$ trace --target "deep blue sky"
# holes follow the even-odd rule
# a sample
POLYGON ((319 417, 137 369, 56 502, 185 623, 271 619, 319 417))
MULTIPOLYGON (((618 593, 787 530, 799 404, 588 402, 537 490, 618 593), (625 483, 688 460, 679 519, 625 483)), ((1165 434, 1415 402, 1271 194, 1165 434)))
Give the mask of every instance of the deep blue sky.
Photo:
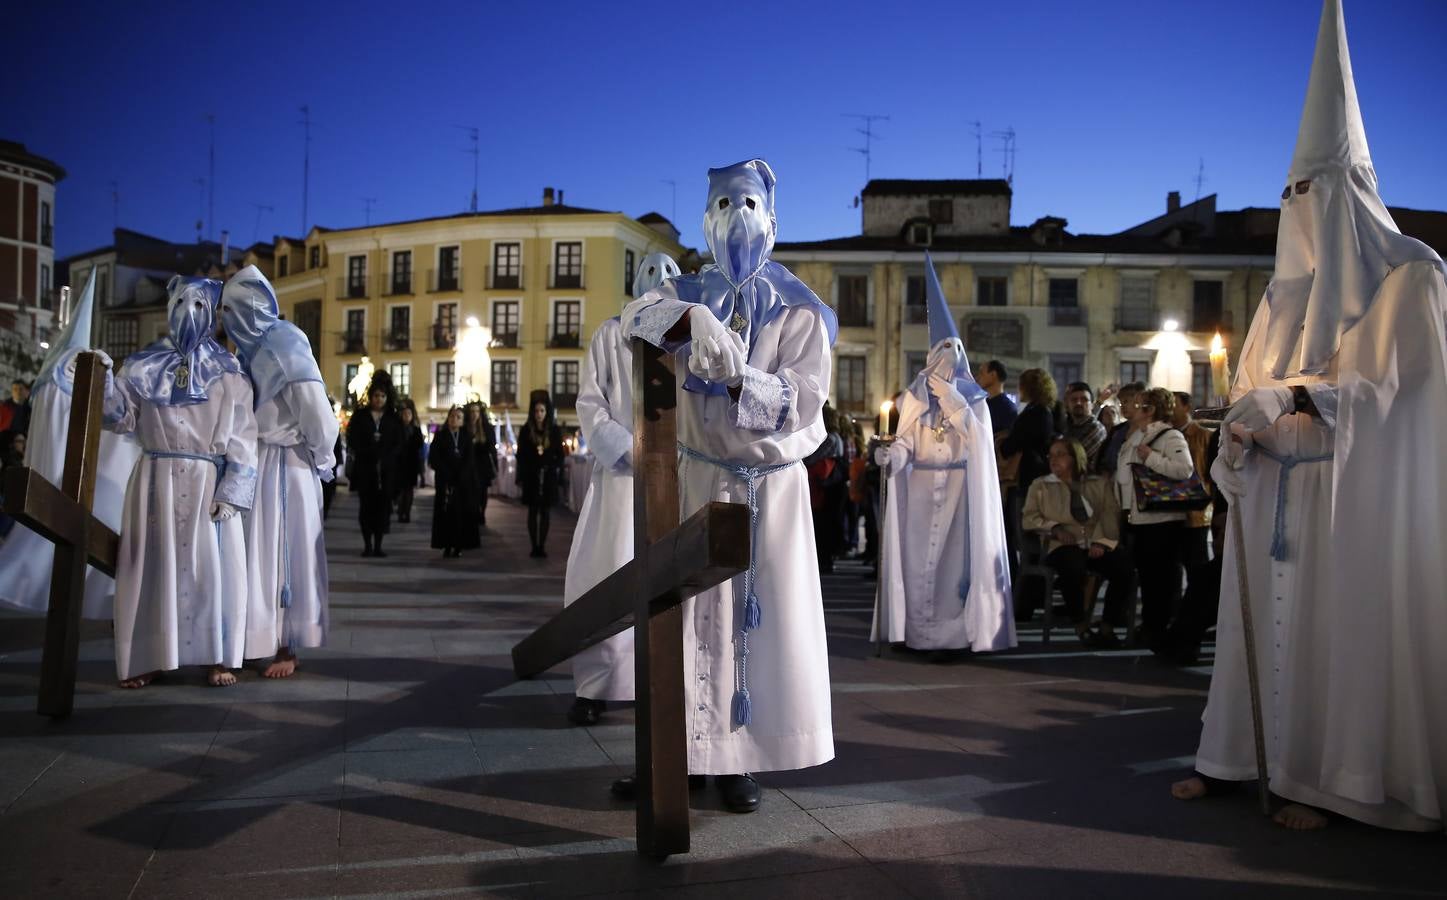
MULTIPOLYGON (((302 103, 314 116, 309 223, 343 228, 364 223, 364 197, 374 197, 373 223, 465 210, 473 167, 459 123, 482 128, 481 209, 537 204, 544 184, 564 188, 569 204, 670 215, 672 178, 685 241, 698 246, 705 168, 760 154, 779 174, 781 239, 798 240, 856 234, 859 216, 849 205, 865 179, 851 112, 884 114, 871 172, 876 177, 974 177, 977 151, 970 121, 985 123, 985 177, 1000 175, 999 143, 987 134, 1012 125, 1018 135, 1013 222, 1024 225, 1045 214, 1065 216, 1074 232, 1114 232, 1161 212, 1169 189, 1192 199, 1199 158, 1222 208, 1275 204, 1295 139, 1320 9, 1318 0, 884 2, 734 4, 681 3, 71 3, 15 4, 0 43, 5 66, 0 132, 69 169, 57 200, 57 252, 64 255, 108 243, 113 220, 110 183, 119 182, 121 225, 179 241, 193 237, 207 161, 207 112, 217 115, 216 233, 228 227, 236 244, 301 231, 302 103), (257 203, 274 207, 257 225, 257 203)), ((1446 142, 1447 0, 1346 0, 1346 14, 1361 102, 1384 197, 1392 205, 1447 210, 1446 142)))

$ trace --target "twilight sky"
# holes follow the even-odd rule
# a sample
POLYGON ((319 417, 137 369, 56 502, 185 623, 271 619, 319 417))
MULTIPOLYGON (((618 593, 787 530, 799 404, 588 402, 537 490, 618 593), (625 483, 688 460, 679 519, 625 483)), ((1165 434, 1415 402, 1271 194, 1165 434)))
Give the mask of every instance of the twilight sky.
MULTIPOLYGON (((705 169, 763 155, 777 171, 781 240, 805 240, 858 233, 852 199, 864 184, 863 137, 846 113, 878 114, 872 176, 912 178, 975 177, 974 120, 983 123, 983 176, 1001 176, 998 130, 1017 133, 1013 224, 1059 214, 1075 232, 1114 232, 1163 212, 1167 190, 1193 198, 1199 161, 1205 160, 1203 193, 1218 193, 1220 209, 1275 205, 1294 143, 1320 11, 1318 0, 1093 0, 771 3, 710 4, 481 2, 213 4, 53 2, 15 5, 0 43, 7 66, 0 106, 0 134, 60 163, 70 173, 57 189, 56 236, 59 257, 109 243, 113 222, 112 181, 118 186, 120 225, 174 240, 194 239, 208 170, 208 114, 216 115, 215 223, 239 244, 302 231, 303 103, 313 115, 309 225, 361 226, 372 197, 372 223, 464 211, 474 182, 467 125, 481 130, 480 209, 537 205, 545 184, 563 188, 570 205, 673 215, 672 179, 685 243, 699 246, 705 169)), ((1447 210, 1446 146, 1447 0, 1345 0, 1345 12, 1359 95, 1384 199, 1391 205, 1447 210)))

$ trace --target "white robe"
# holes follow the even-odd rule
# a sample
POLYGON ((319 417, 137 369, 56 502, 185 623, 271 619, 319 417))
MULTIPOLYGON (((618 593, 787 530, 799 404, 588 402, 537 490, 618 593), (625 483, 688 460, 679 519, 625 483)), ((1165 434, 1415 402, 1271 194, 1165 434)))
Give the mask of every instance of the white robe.
MULTIPOLYGON (((758 529, 753 543, 762 616, 760 627, 748 633, 747 675, 752 707, 752 724, 740 728, 733 723, 731 705, 736 686, 735 625, 743 583, 742 576, 684 602, 684 630, 688 763, 690 774, 718 774, 797 769, 821 764, 834 758, 827 645, 806 472, 802 465, 792 465, 758 480, 758 529)), ((829 335, 818 311, 803 306, 787 308, 756 332, 738 404, 728 398, 679 390, 678 439, 685 445, 714 459, 754 466, 796 463, 815 450, 826 437, 821 412, 829 393, 831 366, 829 335)), ((684 519, 710 501, 747 503, 746 481, 715 465, 685 456, 679 460, 680 511, 684 519)), ((625 307, 625 332, 665 347, 663 335, 692 304, 651 293, 625 307)))
MULTIPOLYGON (((37 533, 18 523, 0 549, 0 603, 26 612, 45 613, 48 608, 55 545, 37 533)), ((72 396, 50 381, 36 388, 31 398, 32 412, 25 463, 58 487, 62 480, 72 396)), ((113 530, 119 530, 125 486, 140 451, 133 440, 103 431, 99 443, 99 454, 92 511, 96 518, 113 530)), ((84 618, 107 619, 112 618, 115 584, 113 578, 88 567, 82 613, 84 618)), ((74 362, 70 361, 67 377, 73 382, 74 362)))
MULTIPOLYGON (((1288 414, 1250 440, 1280 455, 1303 457, 1334 454, 1330 461, 1299 464, 1289 471, 1284 519, 1285 561, 1270 556, 1282 467, 1263 454, 1247 450, 1243 473, 1247 491, 1231 514, 1242 516, 1271 788, 1276 794, 1384 828, 1441 830, 1447 791, 1447 661, 1439 645, 1447 630, 1447 556, 1438 547, 1447 527, 1447 484, 1439 468, 1447 449, 1447 332, 1447 287, 1434 262, 1404 264, 1386 277, 1367 315, 1345 335, 1325 375, 1270 381, 1261 360, 1270 308, 1263 303, 1247 338, 1232 400, 1254 387, 1302 384, 1309 389, 1323 418, 1288 414)), ((1215 664, 1196 766, 1205 775, 1228 780, 1252 780, 1256 772, 1237 573, 1240 562, 1228 534, 1224 557, 1215 664)))
POLYGON ((881 541, 881 589, 883 595, 873 627, 873 640, 903 641, 911 648, 925 650, 966 648, 981 652, 1016 646, 1003 523, 989 414, 984 398, 947 415, 907 392, 901 405, 901 429, 891 449, 891 463, 881 541), (960 592, 968 552, 970 574, 968 592, 963 601, 960 592), (914 465, 946 466, 964 461, 965 469, 924 469, 914 465), (937 440, 933 427, 942 419, 946 423, 942 441, 937 440))
POLYGON ((243 517, 250 566, 245 647, 246 658, 271 657, 279 647, 304 648, 324 646, 328 627, 328 576, 321 510, 321 474, 334 468, 333 452, 339 426, 321 382, 293 382, 256 410, 258 441, 258 478, 253 506, 243 517), (290 605, 283 610, 280 605, 284 585, 288 587, 290 605))
POLYGON ((191 665, 242 665, 249 570, 241 515, 213 523, 210 514, 213 501, 221 500, 245 510, 251 504, 256 478, 256 422, 252 408, 252 387, 244 374, 227 372, 211 383, 206 404, 158 405, 137 396, 126 379, 118 375, 107 397, 106 428, 121 434, 133 434, 144 449, 128 483, 121 526, 115 609, 116 664, 119 679, 191 665), (218 482, 218 466, 193 456, 225 457, 225 472, 218 482), (188 454, 184 457, 156 456, 155 452, 188 454))
MULTIPOLYGON (((583 436, 595 458, 588 491, 580 510, 567 563, 564 592, 565 607, 633 558, 634 501, 632 469, 623 458, 632 452, 631 350, 617 319, 609 319, 598 330, 591 340, 577 399, 577 411, 583 436)), ((630 628, 576 655, 572 661, 576 696, 597 700, 626 701, 634 700, 634 631, 630 628)))

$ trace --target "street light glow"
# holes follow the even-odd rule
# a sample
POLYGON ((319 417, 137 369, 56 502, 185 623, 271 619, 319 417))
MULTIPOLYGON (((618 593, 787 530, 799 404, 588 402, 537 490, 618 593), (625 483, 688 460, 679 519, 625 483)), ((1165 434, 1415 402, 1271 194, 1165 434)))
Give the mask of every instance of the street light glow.
POLYGON ((1163 323, 1163 330, 1167 332, 1176 332, 1179 328, 1179 322, 1174 319, 1166 319, 1163 323))

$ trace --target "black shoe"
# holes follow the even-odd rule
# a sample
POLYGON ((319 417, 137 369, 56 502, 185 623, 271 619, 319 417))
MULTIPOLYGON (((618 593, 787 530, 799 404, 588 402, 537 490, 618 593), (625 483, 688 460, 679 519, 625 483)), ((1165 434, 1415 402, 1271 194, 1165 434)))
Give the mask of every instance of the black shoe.
MULTIPOLYGON (((637 790, 637 784, 635 775, 630 775, 618 779, 613 782, 610 788, 612 795, 621 800, 631 801, 636 800, 637 790)), ((691 792, 701 790, 707 786, 707 775, 688 775, 688 785, 691 792)))
POLYGON ((582 697, 576 697, 574 702, 567 714, 567 719, 575 725, 586 726, 597 724, 602 714, 607 708, 606 702, 582 697))
POLYGON ((538 547, 534 547, 530 554, 531 558, 541 558, 545 555, 542 550, 542 549, 538 547))
POLYGON ((374 550, 372 554, 375 557, 385 557, 388 555, 379 548, 374 550))
POLYGON ((371 547, 366 547, 362 552, 361 556, 365 558, 373 556, 373 551, 371 547))
POLYGON ((758 809, 761 801, 761 793, 758 783, 749 774, 716 776, 715 780, 725 809, 735 813, 749 813, 758 809))
POLYGON ((951 650, 937 649, 929 652, 927 658, 928 663, 939 665, 942 664, 947 664, 953 661, 955 657, 955 653, 951 650))

